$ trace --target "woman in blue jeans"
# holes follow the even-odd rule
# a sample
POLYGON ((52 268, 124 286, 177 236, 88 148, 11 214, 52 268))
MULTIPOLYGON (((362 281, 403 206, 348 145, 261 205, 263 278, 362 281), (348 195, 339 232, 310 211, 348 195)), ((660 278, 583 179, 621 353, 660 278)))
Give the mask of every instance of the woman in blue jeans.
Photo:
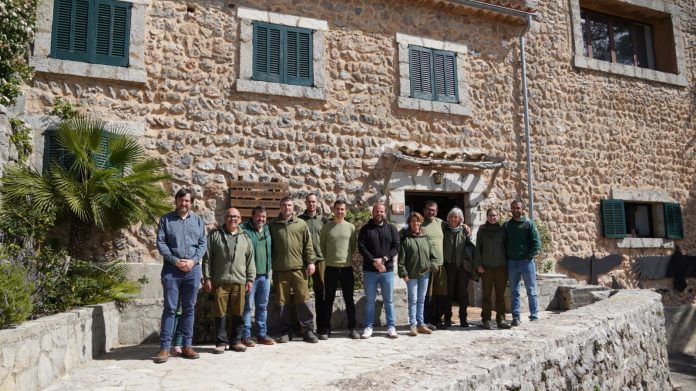
POLYGON ((420 227, 424 220, 422 215, 413 211, 408 218, 408 228, 403 231, 398 259, 398 275, 407 283, 409 320, 410 330, 409 335, 415 336, 419 333, 431 335, 432 331, 425 325, 423 312, 425 297, 427 289, 430 270, 437 261, 433 246, 429 238, 421 235, 420 227))

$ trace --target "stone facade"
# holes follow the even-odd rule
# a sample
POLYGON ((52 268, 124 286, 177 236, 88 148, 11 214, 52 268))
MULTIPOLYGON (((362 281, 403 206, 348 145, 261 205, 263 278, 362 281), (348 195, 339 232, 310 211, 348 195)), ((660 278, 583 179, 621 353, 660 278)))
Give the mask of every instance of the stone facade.
MULTIPOLYGON (((466 221, 475 227, 483 222, 485 209, 493 205, 505 209, 513 197, 527 197, 526 158, 522 111, 518 37, 525 27, 521 18, 502 18, 444 1, 284 1, 264 0, 220 1, 136 0, 134 7, 145 23, 131 32, 131 39, 143 54, 134 53, 135 72, 142 65, 146 77, 121 77, 86 69, 89 65, 65 61, 60 70, 42 67, 27 88, 23 118, 35 126, 36 163, 40 165, 45 120, 53 99, 59 96, 79 105, 87 114, 118 122, 136 123, 146 148, 166 161, 173 178, 168 187, 192 186, 197 199, 194 206, 208 224, 214 224, 226 204, 226 184, 236 179, 289 182, 292 196, 301 201, 306 192, 317 191, 325 208, 338 197, 347 199, 352 208, 362 208, 383 197, 400 204, 408 191, 465 192, 466 221), (310 27, 322 38, 314 42, 315 62, 324 67, 315 77, 316 89, 250 81, 249 21, 255 19, 310 27), (405 94, 403 46, 410 42, 456 51, 460 94, 465 105, 443 106, 425 100, 416 105, 405 94), (421 144, 430 148, 477 148, 490 155, 505 157, 507 165, 500 171, 406 166, 385 158, 383 150, 396 142, 421 144), (437 172, 445 174, 443 184, 435 184, 431 178, 437 172)), ((646 255, 668 255, 676 242, 688 252, 696 251, 693 226, 696 222, 696 202, 694 198, 694 100, 691 86, 696 68, 696 8, 690 0, 614 0, 615 7, 642 6, 669 12, 674 26, 678 74, 671 76, 626 71, 623 67, 584 66, 578 62, 577 1, 534 2, 538 12, 526 37, 535 204, 535 216, 549 226, 554 246, 553 258, 622 253, 625 263, 600 280, 607 285, 613 278, 630 287, 639 285, 629 268, 635 258, 646 255), (620 240, 602 237, 599 200, 614 197, 613 191, 640 193, 659 192, 682 206, 685 240, 620 240)), ((115 240, 94 239, 94 247, 135 263, 152 264, 153 275, 159 262, 152 228, 134 227, 115 240)), ((34 63, 43 64, 51 6, 41 8, 34 63)), ((649 283, 668 288, 668 280, 649 283)), ((677 300, 694 301, 693 293, 677 300)), ((398 223, 404 216, 392 215, 398 223)))

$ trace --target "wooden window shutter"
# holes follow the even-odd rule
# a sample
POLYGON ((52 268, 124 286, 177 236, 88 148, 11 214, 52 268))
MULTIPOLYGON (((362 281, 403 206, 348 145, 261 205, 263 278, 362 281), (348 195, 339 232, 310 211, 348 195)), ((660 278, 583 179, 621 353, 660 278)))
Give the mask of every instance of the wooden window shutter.
POLYGON ((664 203, 665 231, 667 239, 683 239, 683 224, 681 210, 679 203, 664 203))
POLYGON ((88 43, 90 11, 90 0, 55 0, 54 9, 51 56, 55 58, 76 61, 88 61, 89 57, 88 43))
POLYGON ((285 76, 284 81, 289 84, 311 86, 313 83, 312 76, 313 72, 312 67, 312 31, 303 29, 287 28, 285 32, 285 76))
POLYGON ((435 93, 434 100, 445 102, 458 102, 457 80, 456 63, 456 54, 452 52, 437 50, 433 50, 433 66, 435 93))
POLYGON ((44 136, 43 168, 44 172, 48 170, 51 164, 55 163, 64 168, 69 169, 75 159, 69 154, 59 145, 56 130, 46 130, 44 136))
POLYGON ((601 212, 603 231, 604 236, 608 238, 622 238, 626 237, 626 223, 625 216, 624 201, 611 199, 612 200, 601 200, 601 212))
POLYGON ((109 132, 103 132, 101 137, 99 150, 97 152, 93 157, 93 160, 97 168, 103 169, 107 169, 111 167, 111 165, 109 161, 110 151, 109 149, 111 140, 114 135, 109 132))
POLYGON ((281 82, 281 64, 282 60, 281 45, 281 30, 278 26, 274 26, 259 22, 254 22, 253 27, 253 79, 257 80, 273 82, 281 82))
POLYGON ((93 28, 94 38, 95 36, 94 58, 93 62, 107 65, 128 66, 129 56, 129 44, 131 9, 131 3, 109 0, 97 0, 93 28))
POLYGON ((431 49, 414 46, 409 46, 409 57, 411 88, 411 97, 419 99, 425 99, 432 100, 434 95, 432 85, 432 74, 431 49))

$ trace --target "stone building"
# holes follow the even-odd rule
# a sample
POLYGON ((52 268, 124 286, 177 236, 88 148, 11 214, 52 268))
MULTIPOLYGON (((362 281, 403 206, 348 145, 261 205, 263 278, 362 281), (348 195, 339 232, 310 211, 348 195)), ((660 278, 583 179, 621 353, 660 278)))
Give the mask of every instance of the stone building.
MULTIPOLYGON (((534 217, 548 226, 554 247, 551 259, 558 262, 567 256, 622 254, 622 265, 599 279, 607 284, 613 278, 624 286, 639 286, 630 266, 641 256, 668 256, 677 244, 687 251, 696 252, 694 180, 696 36, 696 7, 691 0, 563 0, 541 1, 459 0, 292 0, 42 0, 38 12, 38 32, 30 61, 37 71, 16 111, 33 126, 37 167, 43 163, 44 135, 57 121, 48 114, 57 96, 80 106, 85 113, 129 128, 151 153, 165 160, 172 175, 171 190, 190 185, 198 198, 194 208, 212 225, 229 201, 228 186, 238 180, 285 183, 300 205, 308 191, 318 192, 325 209, 337 198, 345 198, 353 208, 363 208, 380 198, 388 199, 391 221, 402 223, 408 210, 419 210, 426 198, 438 199, 443 214, 454 204, 464 208, 468 225, 483 224, 486 207, 507 207, 512 198, 534 199, 534 217), (531 136, 526 138, 525 117, 531 136)), ((117 239, 94 242, 134 263, 158 270, 153 228, 134 228, 117 239)), ((693 301, 692 293, 677 299, 693 301)))

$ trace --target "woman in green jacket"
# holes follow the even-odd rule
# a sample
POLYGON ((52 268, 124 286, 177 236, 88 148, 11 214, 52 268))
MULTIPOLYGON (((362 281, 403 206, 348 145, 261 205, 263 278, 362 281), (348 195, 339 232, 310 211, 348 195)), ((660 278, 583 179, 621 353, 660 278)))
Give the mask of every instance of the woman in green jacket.
POLYGON ((499 217, 498 211, 492 207, 486 211, 487 217, 486 223, 480 227, 477 235, 474 265, 477 271, 482 277, 482 324, 485 329, 491 329, 491 296, 494 289, 495 293, 496 322, 499 329, 509 329, 510 325, 505 322, 505 309, 504 296, 507 283, 506 248, 506 240, 505 229, 498 223, 499 217))
POLYGON ((431 330, 425 325, 423 312, 426 292, 431 269, 437 261, 433 246, 428 237, 421 234, 420 227, 424 220, 421 214, 413 211, 408 218, 408 228, 403 232, 398 259, 398 275, 407 283, 409 320, 410 330, 409 335, 415 336, 419 333, 426 334, 431 334, 431 330))

